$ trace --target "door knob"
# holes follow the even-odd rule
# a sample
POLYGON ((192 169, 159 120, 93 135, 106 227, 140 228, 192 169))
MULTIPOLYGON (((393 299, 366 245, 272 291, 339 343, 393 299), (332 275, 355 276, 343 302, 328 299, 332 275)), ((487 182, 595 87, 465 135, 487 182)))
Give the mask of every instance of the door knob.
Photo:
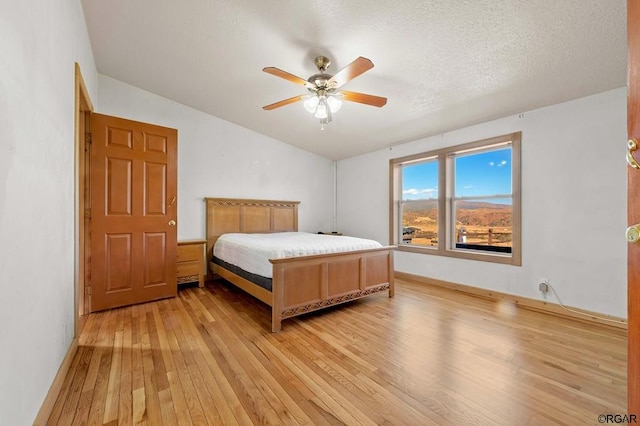
POLYGON ((631 243, 635 243, 639 241, 640 239, 640 224, 636 224, 631 226, 627 228, 626 233, 626 237, 628 242, 631 243))
POLYGON ((170 220, 168 223, 169 226, 172 227, 176 225, 176 221, 174 220, 170 220))
POLYGON ((632 154, 637 148, 638 146, 637 141, 634 139, 629 139, 627 143, 628 150, 627 151, 626 157, 627 161, 628 164, 635 169, 640 169, 640 165, 636 160, 632 154))

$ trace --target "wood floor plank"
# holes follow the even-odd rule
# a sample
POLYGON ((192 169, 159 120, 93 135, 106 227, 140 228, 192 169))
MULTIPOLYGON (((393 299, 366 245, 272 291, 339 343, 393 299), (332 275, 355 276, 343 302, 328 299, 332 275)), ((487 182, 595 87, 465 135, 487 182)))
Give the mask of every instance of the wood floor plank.
POLYGON ((93 399, 95 384, 97 377, 98 369, 103 350, 97 345, 97 341, 101 324, 103 323, 104 313, 99 313, 87 319, 83 332, 80 337, 81 347, 91 352, 77 407, 71 424, 86 424, 93 399))
MULTIPOLYGON (((176 323, 167 333, 168 342, 171 350, 174 355, 174 364, 176 368, 176 372, 169 377, 170 386, 177 386, 174 381, 178 380, 183 392, 183 394, 188 411, 188 415, 191 421, 195 425, 203 425, 207 424, 201 404, 187 365, 185 360, 185 356, 189 356, 189 351, 187 347, 181 347, 179 343, 176 334, 180 331, 179 322, 176 323)), ((175 321, 175 314, 172 310, 172 317, 175 321)))
POLYGON ((124 308, 117 311, 116 327, 115 331, 110 371, 109 372, 109 378, 103 418, 103 425, 118 419, 118 413, 120 392, 121 380, 121 362, 122 356, 124 315, 131 309, 124 308))
MULTIPOLYGON (((348 398, 355 395, 354 401, 361 401, 360 409, 365 412, 378 424, 390 423, 407 424, 428 424, 434 421, 409 407, 401 412, 395 412, 394 407, 404 402, 387 391, 385 387, 369 379, 367 375, 357 372, 353 372, 343 367, 347 363, 342 359, 333 357, 320 345, 301 345, 296 348, 290 348, 294 351, 300 351, 301 355, 317 366, 316 369, 333 388, 338 389, 342 395, 348 398)), ((301 324, 301 329, 293 331, 306 334, 307 330, 301 324)), ((300 335, 301 340, 304 335, 300 335)))
MULTIPOLYGON (((142 408, 142 402, 144 402, 144 413, 141 421, 145 420, 152 424, 163 424, 160 402, 160 391, 168 387, 166 379, 162 381, 163 375, 158 373, 158 369, 164 372, 163 366, 158 364, 158 357, 153 355, 157 352, 157 347, 152 347, 152 340, 151 336, 154 332, 154 324, 152 314, 150 311, 150 304, 145 304, 140 306, 140 332, 144 386, 144 400, 138 393, 138 410, 133 410, 140 413, 142 408), (160 384, 155 381, 159 378, 161 379, 160 384)), ((134 407, 136 406, 135 393, 134 395, 134 407)), ((133 422, 136 423, 135 417, 133 422)))
MULTIPOLYGON (((248 347, 254 346, 251 340, 238 338, 242 333, 239 329, 246 323, 241 320, 232 323, 219 321, 215 324, 205 324, 210 339, 206 339, 210 348, 216 347, 221 357, 229 361, 229 367, 236 377, 241 377, 242 386, 246 388, 252 387, 250 382, 254 382, 257 389, 262 395, 278 418, 280 423, 287 424, 295 423, 300 424, 312 424, 311 419, 296 405, 288 394, 283 389, 281 383, 274 379, 269 367, 262 363, 248 347), (247 360, 244 364, 239 360, 247 360)), ((212 302, 209 307, 215 313, 219 313, 212 302)))
POLYGON ((64 382, 63 386, 60 391, 60 396, 55 403, 50 416, 49 423, 71 423, 77 407, 80 393, 80 389, 86 375, 87 352, 89 352, 88 356, 90 357, 90 351, 87 351, 82 348, 78 348, 79 356, 75 356, 70 367, 70 371, 74 371, 74 375, 64 382))
POLYGON ((116 419, 121 426, 133 425, 133 416, 132 412, 133 408, 132 377, 132 373, 133 369, 132 364, 133 353, 132 334, 132 315, 133 309, 129 306, 123 319, 121 358, 121 370, 118 405, 118 413, 116 419))
MULTIPOLYGON (((287 360, 289 366, 314 393, 314 400, 325 406, 341 421, 346 424, 369 424, 373 425, 376 423, 363 413, 347 399, 343 398, 333 387, 324 380, 307 364, 298 358, 294 356, 287 360)), ((278 341, 272 346, 280 351, 272 353, 282 361, 285 361, 282 354, 288 352, 285 345, 282 341, 278 341)))
POLYGON ((211 425, 222 424, 222 419, 217 407, 216 400, 213 395, 218 395, 219 389, 215 381, 210 380, 210 373, 206 365, 198 339, 198 333, 185 310, 182 297, 176 299, 176 308, 173 310, 178 317, 182 326, 178 328, 174 331, 185 360, 185 365, 187 369, 189 378, 197 396, 199 402, 205 419, 211 425), (208 387, 207 384, 212 382, 212 386, 208 387))
POLYGON ((132 424, 139 424, 146 420, 146 403, 145 396, 144 373, 142 357, 141 323, 147 318, 141 310, 142 305, 131 306, 132 333, 131 337, 132 341, 131 348, 131 421, 132 424))
MULTIPOLYGON (((218 361, 207 344, 208 333, 204 325, 210 321, 203 322, 199 322, 197 326, 190 327, 197 343, 202 357, 197 357, 203 376, 207 382, 214 398, 216 400, 217 408, 225 424, 231 424, 237 422, 241 424, 252 424, 249 413, 245 410, 240 409, 241 406, 240 395, 233 390, 232 383, 239 378, 234 374, 225 375, 218 361)), ((192 309, 197 308, 201 305, 194 302, 192 297, 187 300, 187 303, 182 305, 183 309, 182 313, 191 319, 191 324, 195 324, 195 320, 198 314, 192 309)))
MULTIPOLYGON (((174 358, 174 354, 170 347, 168 333, 171 328, 167 327, 171 320, 172 313, 164 308, 164 304, 153 304, 154 317, 157 323, 157 330, 158 340, 162 356, 166 371, 167 381, 169 385, 169 401, 174 412, 182 414, 184 411, 188 411, 186 417, 189 417, 187 403, 185 399, 184 392, 179 380, 177 373, 177 369, 174 358)), ((169 406, 167 403, 167 411, 169 406)))
MULTIPOLYGON (((87 422, 89 424, 102 424, 107 395, 108 381, 110 376, 113 347, 113 343, 115 336, 115 327, 117 311, 108 311, 103 319, 103 326, 101 326, 97 340, 97 344, 98 348, 105 348, 99 352, 100 358, 95 360, 96 369, 95 373, 95 380, 92 391, 93 396, 87 422)), ((91 361, 94 362, 93 356, 91 361)))
POLYGON ((624 414, 626 405, 626 335, 623 330, 535 312, 423 284, 396 280, 395 298, 372 297, 284 321, 281 333, 270 333, 270 308, 224 281, 208 282, 205 288, 181 287, 178 297, 90 315, 79 339, 80 344, 48 424, 158 425, 287 424, 331 425, 342 424, 508 425, 519 424, 597 424, 599 414, 624 414))
POLYGON ((160 391, 158 396, 160 403, 160 411, 162 422, 162 424, 172 425, 177 423, 176 413, 174 407, 172 399, 171 389, 167 388, 160 391))
POLYGON ((90 359, 93 351, 93 346, 85 346, 85 340, 93 334, 94 328, 97 322, 96 319, 98 315, 86 319, 84 327, 85 333, 78 337, 79 344, 78 351, 80 355, 75 357, 69 370, 74 371, 74 376, 72 380, 66 380, 60 391, 60 395, 54 405, 47 424, 64 423, 71 423, 76 414, 81 397, 83 384, 87 374, 87 370, 90 363, 90 359))

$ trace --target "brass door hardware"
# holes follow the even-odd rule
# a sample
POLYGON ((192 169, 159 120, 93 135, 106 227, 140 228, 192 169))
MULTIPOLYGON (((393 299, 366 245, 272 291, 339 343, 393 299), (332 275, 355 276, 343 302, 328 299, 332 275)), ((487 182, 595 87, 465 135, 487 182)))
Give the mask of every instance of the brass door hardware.
POLYGON ((629 165, 635 169, 640 169, 640 164, 637 162, 632 153, 637 149, 638 145, 636 140, 634 139, 629 139, 627 143, 627 147, 628 147, 626 158, 629 165))
POLYGON ((640 224, 636 224, 636 225, 629 226, 626 231, 626 238, 629 243, 637 243, 640 239, 640 224))

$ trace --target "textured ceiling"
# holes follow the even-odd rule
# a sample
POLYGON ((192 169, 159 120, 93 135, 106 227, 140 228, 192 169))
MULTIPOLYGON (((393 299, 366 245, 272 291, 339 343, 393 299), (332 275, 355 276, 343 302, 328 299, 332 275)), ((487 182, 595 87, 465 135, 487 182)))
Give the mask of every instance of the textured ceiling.
POLYGON ((340 159, 493 119, 624 86, 626 82, 626 0, 384 0, 330 0, 310 1, 288 0, 82 0, 98 72, 282 141, 332 159, 340 159), (347 101, 323 132, 317 120, 305 111, 300 101, 272 111, 263 111, 262 106, 306 92, 304 88, 261 71, 266 66, 275 66, 305 79, 317 71, 312 60, 320 54, 332 59, 332 75, 360 55, 372 60, 376 67, 345 85, 343 89, 387 97, 389 103, 381 109, 347 101))

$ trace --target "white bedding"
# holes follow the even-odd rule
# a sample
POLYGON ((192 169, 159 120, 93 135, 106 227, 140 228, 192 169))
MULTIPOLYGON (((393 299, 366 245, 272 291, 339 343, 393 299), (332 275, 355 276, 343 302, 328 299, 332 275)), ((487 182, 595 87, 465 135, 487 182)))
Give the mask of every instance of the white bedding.
POLYGON ((316 234, 301 232, 285 232, 281 233, 261 234, 253 234, 231 233, 220 236, 215 244, 213 252, 214 256, 249 272, 265 277, 272 278, 272 266, 269 259, 330 253, 380 248, 381 244, 373 240, 344 236, 336 236, 324 234, 316 234))

